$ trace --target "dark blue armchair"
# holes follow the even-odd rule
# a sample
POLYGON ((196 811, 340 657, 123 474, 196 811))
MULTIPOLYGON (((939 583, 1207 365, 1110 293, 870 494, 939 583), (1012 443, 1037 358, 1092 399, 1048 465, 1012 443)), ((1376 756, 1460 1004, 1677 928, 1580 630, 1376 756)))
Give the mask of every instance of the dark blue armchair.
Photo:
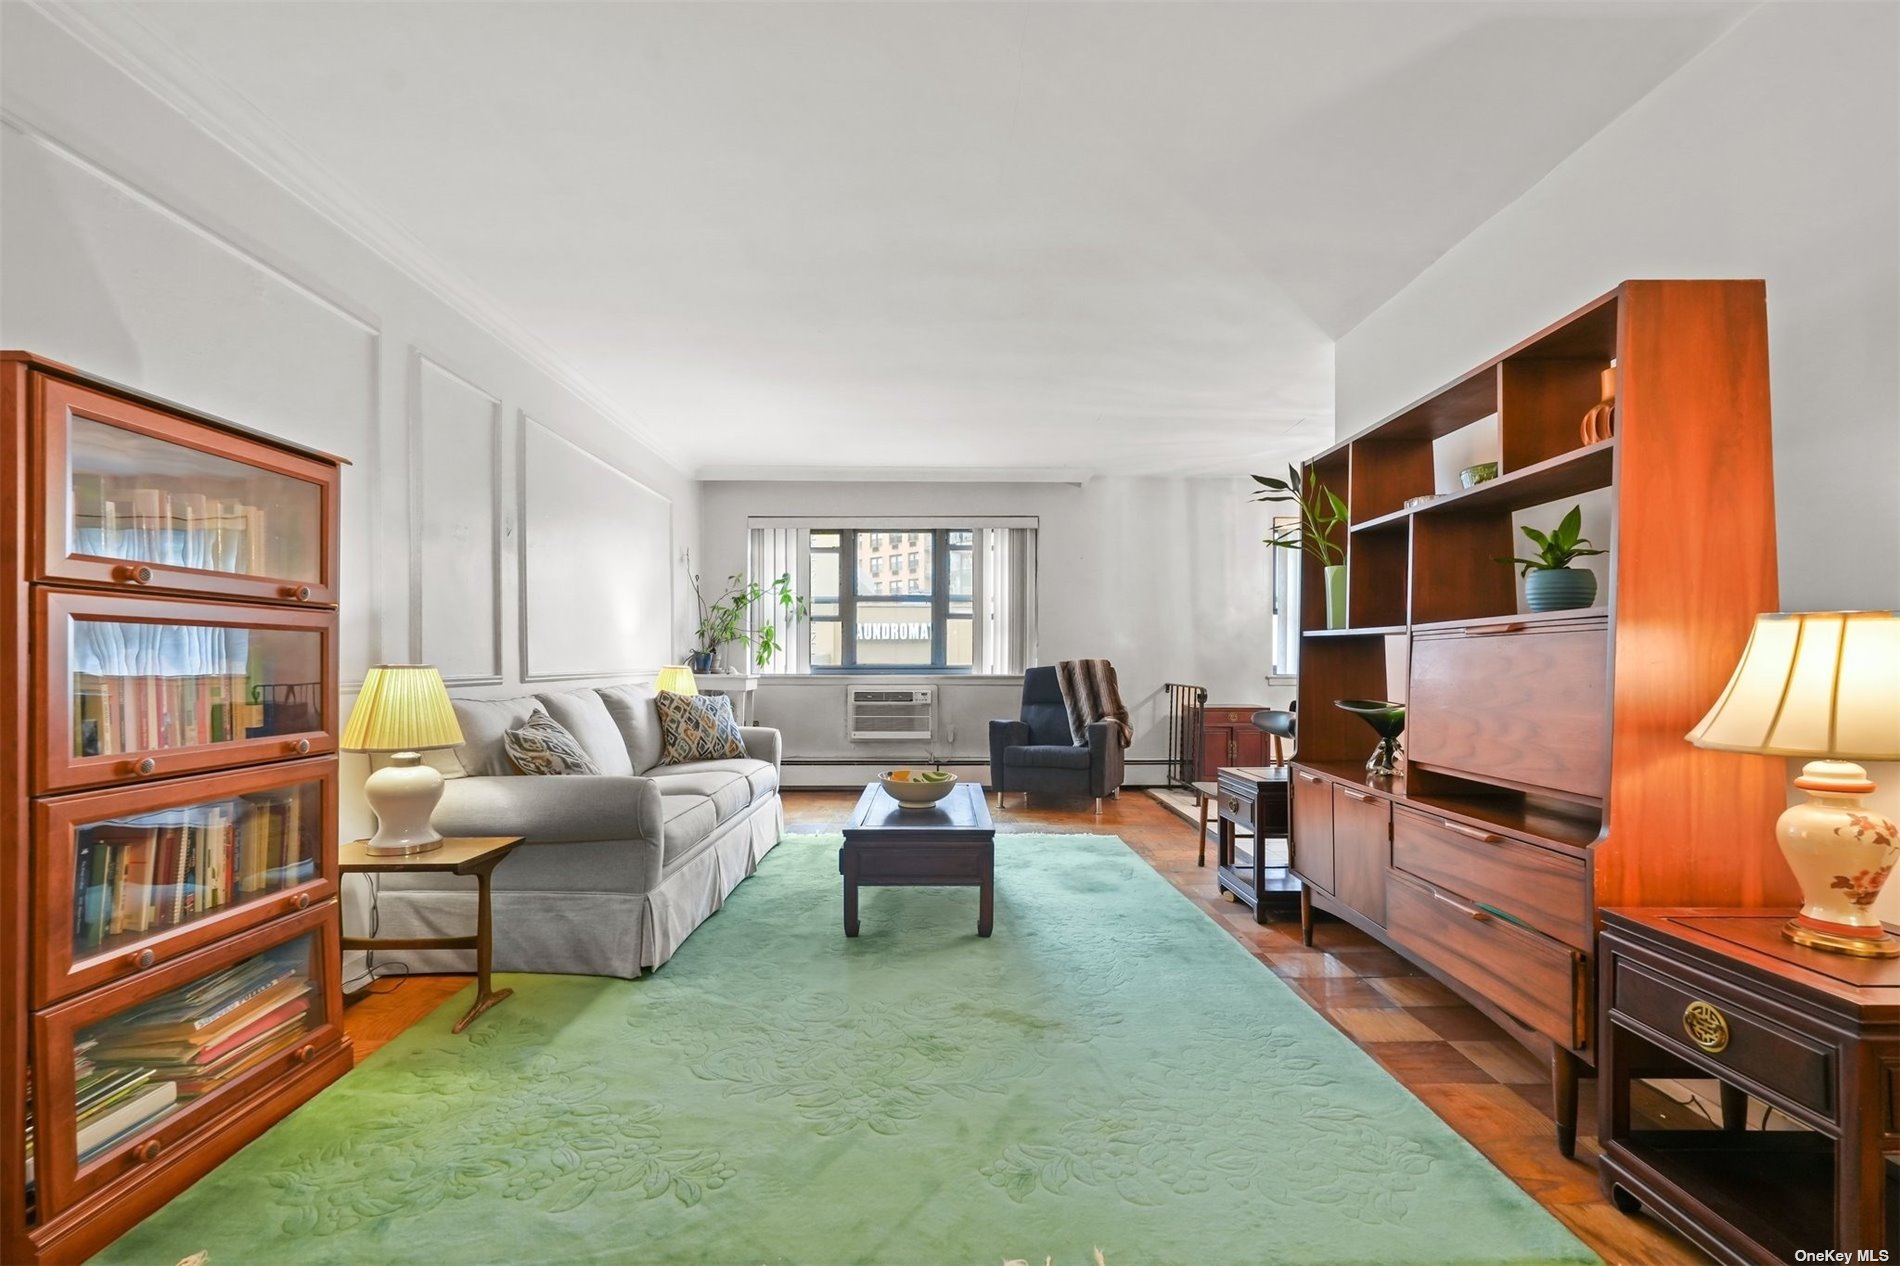
POLYGON ((1086 745, 1074 744, 1055 667, 1032 667, 1025 672, 1020 720, 993 720, 990 727, 991 787, 999 797, 1009 792, 1042 792, 1099 799, 1118 794, 1124 774, 1124 758, 1118 728, 1111 720, 1089 724, 1086 745))

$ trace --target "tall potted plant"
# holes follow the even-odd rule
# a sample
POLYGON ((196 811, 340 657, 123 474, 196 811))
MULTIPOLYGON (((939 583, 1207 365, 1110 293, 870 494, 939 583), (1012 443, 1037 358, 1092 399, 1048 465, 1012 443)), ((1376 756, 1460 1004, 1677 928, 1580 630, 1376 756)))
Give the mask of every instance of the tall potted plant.
POLYGON ((1289 466, 1287 479, 1255 475, 1251 477, 1261 486, 1252 500, 1271 503, 1291 503, 1299 507, 1299 522, 1276 524, 1265 542, 1274 547, 1302 550, 1322 566, 1326 599, 1326 628, 1345 628, 1347 623, 1346 582, 1343 547, 1332 539, 1334 530, 1344 528, 1348 517, 1347 506, 1338 496, 1319 482, 1310 467, 1303 476, 1297 468, 1289 466))
POLYGON ((755 606, 769 609, 773 604, 795 619, 804 617, 809 607, 806 599, 794 593, 789 572, 765 582, 747 579, 743 572, 729 576, 725 590, 709 602, 697 571, 690 571, 690 554, 687 562, 701 617, 695 631, 696 649, 688 658, 695 671, 712 671, 725 648, 736 644, 747 646, 753 666, 764 667, 781 646, 777 621, 755 622, 750 618, 755 606))
POLYGON ((1521 566, 1525 582, 1526 604, 1533 613, 1590 607, 1597 591, 1596 576, 1588 570, 1571 568, 1570 564, 1576 557, 1605 554, 1604 550, 1592 547, 1588 539, 1581 536, 1581 506, 1573 506, 1553 532, 1547 534, 1526 525, 1520 529, 1538 548, 1535 558, 1498 558, 1493 561, 1521 566))

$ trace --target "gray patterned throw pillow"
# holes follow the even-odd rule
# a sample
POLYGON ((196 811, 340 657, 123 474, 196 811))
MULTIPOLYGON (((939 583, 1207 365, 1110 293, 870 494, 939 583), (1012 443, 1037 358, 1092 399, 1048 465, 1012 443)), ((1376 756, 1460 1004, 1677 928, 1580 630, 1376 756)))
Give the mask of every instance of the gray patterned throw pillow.
POLYGON ((687 696, 662 691, 655 695, 663 732, 663 748, 659 763, 668 764, 744 757, 746 753, 729 697, 722 695, 687 696))
POLYGON ((599 774, 599 769, 583 750, 572 734, 538 707, 522 726, 504 733, 504 744, 510 760, 523 774, 542 775, 599 774))

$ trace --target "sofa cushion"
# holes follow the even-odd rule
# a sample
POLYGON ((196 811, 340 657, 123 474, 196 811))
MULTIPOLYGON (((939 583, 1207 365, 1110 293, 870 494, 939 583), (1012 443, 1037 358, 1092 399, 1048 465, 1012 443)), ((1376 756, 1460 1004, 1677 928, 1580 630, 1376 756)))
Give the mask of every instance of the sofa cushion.
POLYGON ((749 783, 743 775, 733 772, 709 771, 687 774, 675 774, 667 772, 670 767, 663 767, 650 775, 660 787, 662 796, 693 795, 707 797, 714 807, 719 822, 724 823, 745 810, 752 800, 749 783))
POLYGON ((571 734, 602 775, 630 775, 635 772, 624 740, 599 693, 590 687, 570 691, 545 693, 537 696, 551 718, 571 734))
POLYGON ((1008 746, 1004 750, 1004 764, 1018 767, 1089 770, 1092 750, 1086 747, 1043 745, 1008 746))
POLYGON ((504 742, 505 732, 522 726, 540 706, 532 695, 489 700, 452 699, 452 706, 465 740, 461 746, 444 754, 453 758, 435 764, 448 776, 513 776, 519 773, 508 757, 504 742), (459 765, 459 774, 451 773, 449 765, 459 765))
POLYGON ((744 757, 745 749, 729 697, 721 695, 692 696, 661 692, 655 696, 663 733, 662 765, 670 765, 700 761, 744 757))
POLYGON ((504 733, 504 746, 511 763, 522 773, 528 775, 596 775, 602 773, 568 730, 543 711, 537 710, 523 725, 504 733))
POLYGON ((749 786, 749 802, 756 802, 769 796, 780 788, 779 770, 767 761, 748 758, 723 760, 693 762, 661 767, 649 775, 662 786, 663 794, 667 794, 671 779, 714 773, 741 775, 749 786))
POLYGON ((655 702, 656 692, 652 685, 635 683, 596 690, 620 732, 634 772, 644 773, 660 763, 662 744, 662 730, 655 702))
POLYGON ((668 866, 683 856, 708 837, 718 825, 719 817, 711 800, 705 796, 689 794, 665 794, 664 789, 661 800, 663 822, 662 867, 668 866))

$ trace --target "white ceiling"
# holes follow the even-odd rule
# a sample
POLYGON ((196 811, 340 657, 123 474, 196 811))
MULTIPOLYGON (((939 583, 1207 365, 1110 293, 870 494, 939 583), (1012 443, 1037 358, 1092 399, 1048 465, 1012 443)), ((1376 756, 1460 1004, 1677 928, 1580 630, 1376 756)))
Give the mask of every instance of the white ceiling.
POLYGON ((195 95, 299 170, 338 215, 406 250, 471 306, 535 339, 687 468, 707 475, 828 470, 1157 473, 1255 470, 1331 439, 1331 342, 1727 28, 1745 6, 1700 3, 818 4, 515 3, 148 3, 87 6, 136 52, 204 77, 195 95))

